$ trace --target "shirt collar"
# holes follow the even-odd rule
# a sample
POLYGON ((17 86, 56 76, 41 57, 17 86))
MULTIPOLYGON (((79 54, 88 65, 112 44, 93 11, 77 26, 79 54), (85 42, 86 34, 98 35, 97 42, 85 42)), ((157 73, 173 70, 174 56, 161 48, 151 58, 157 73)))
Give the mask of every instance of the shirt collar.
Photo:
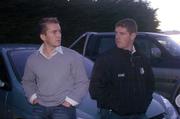
POLYGON ((136 51, 135 47, 133 46, 131 53, 134 54, 136 51))
POLYGON ((61 46, 55 48, 52 55, 49 57, 48 57, 43 53, 43 49, 44 45, 43 43, 38 50, 40 53, 40 54, 49 59, 56 54, 59 53, 63 54, 63 51, 61 46))

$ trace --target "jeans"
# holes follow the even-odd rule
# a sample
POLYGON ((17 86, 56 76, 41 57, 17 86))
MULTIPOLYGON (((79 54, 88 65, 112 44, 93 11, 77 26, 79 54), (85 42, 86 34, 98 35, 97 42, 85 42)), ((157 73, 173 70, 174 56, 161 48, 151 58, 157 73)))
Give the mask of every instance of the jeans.
POLYGON ((121 116, 111 111, 105 109, 101 109, 100 111, 101 119, 148 119, 148 117, 144 114, 131 115, 125 116, 121 116))
POLYGON ((33 105, 33 119, 76 119, 76 108, 74 107, 66 107, 62 105, 57 106, 47 107, 37 104, 35 105, 33 105))

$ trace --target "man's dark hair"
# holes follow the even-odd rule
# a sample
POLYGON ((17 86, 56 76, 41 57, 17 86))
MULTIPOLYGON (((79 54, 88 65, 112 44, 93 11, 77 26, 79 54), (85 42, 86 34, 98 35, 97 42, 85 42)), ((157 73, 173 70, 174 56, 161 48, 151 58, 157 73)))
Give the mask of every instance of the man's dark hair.
POLYGON ((43 18, 40 20, 38 26, 39 24, 38 28, 39 34, 43 34, 46 33, 47 28, 46 25, 52 23, 60 24, 59 23, 59 22, 57 18, 55 17, 46 17, 44 18, 43 18))
POLYGON ((115 24, 115 28, 118 27, 125 27, 129 33, 136 33, 138 28, 135 20, 128 18, 124 18, 126 19, 123 19, 119 21, 115 24))

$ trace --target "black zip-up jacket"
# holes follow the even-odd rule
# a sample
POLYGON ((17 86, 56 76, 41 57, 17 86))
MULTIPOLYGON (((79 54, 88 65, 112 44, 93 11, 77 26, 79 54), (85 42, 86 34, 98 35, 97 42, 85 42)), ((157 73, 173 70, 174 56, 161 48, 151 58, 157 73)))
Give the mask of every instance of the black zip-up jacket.
POLYGON ((99 108, 110 109, 120 115, 125 115, 138 114, 145 113, 152 99, 152 94, 154 90, 154 77, 152 71, 152 70, 147 59, 141 55, 136 52, 132 54, 131 52, 119 48, 115 48, 113 49, 108 51, 103 54, 99 57, 97 59, 94 65, 94 67, 92 73, 89 90, 91 97, 97 101, 97 104, 99 108))

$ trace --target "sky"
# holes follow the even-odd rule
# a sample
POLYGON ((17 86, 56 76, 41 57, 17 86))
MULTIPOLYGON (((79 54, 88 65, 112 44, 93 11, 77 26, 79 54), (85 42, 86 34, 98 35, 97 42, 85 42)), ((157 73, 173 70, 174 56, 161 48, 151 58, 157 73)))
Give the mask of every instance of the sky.
POLYGON ((176 30, 180 31, 180 12, 179 14, 180 10, 180 0, 146 0, 152 3, 150 3, 150 4, 152 8, 158 8, 157 15, 158 20, 161 22, 159 27, 157 27, 163 31, 167 31, 176 30))

